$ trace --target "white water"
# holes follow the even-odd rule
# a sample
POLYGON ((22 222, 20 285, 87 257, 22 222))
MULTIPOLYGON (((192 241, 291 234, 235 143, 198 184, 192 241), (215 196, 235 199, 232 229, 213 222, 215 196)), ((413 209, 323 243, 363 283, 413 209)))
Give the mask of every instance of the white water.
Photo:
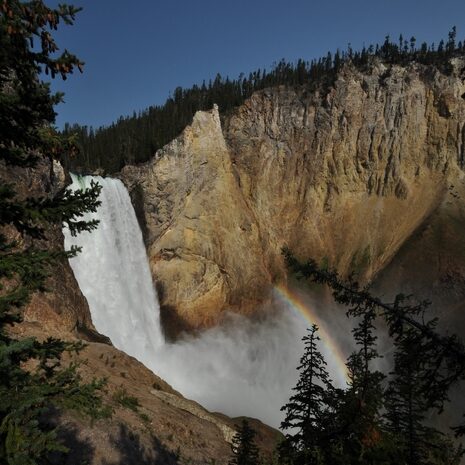
POLYGON ((160 327, 158 302, 152 281, 141 232, 127 190, 120 180, 97 177, 73 177, 72 190, 89 187, 92 179, 103 186, 100 196, 101 205, 96 213, 89 213, 84 216, 85 220, 98 219, 100 223, 96 231, 82 233, 73 238, 68 230, 64 228, 65 246, 68 250, 73 245, 81 246, 83 251, 69 261, 81 289, 88 301, 94 325, 99 332, 108 336, 116 347, 130 354, 146 365, 151 361, 151 355, 163 345, 163 339, 160 327))
MULTIPOLYGON (((97 218, 101 223, 96 231, 73 237, 65 230, 65 246, 77 245, 82 247, 83 252, 70 261, 82 292, 87 298, 96 330, 109 337, 115 346, 138 359, 187 397, 196 400, 212 411, 220 411, 231 416, 245 415, 259 418, 268 424, 278 427, 283 416, 279 408, 287 402, 297 378, 296 368, 303 350, 301 339, 309 323, 293 311, 270 312, 268 317, 256 322, 237 315, 230 315, 224 324, 206 331, 198 337, 188 336, 174 344, 165 343, 160 329, 158 300, 154 289, 141 234, 129 196, 124 186, 119 180, 96 177, 73 178, 73 189, 89 186, 92 178, 102 185, 101 206, 96 214, 86 216, 85 219, 97 218)), ((331 371, 336 377, 337 384, 344 384, 344 379, 331 362, 331 353, 323 347, 331 371)))

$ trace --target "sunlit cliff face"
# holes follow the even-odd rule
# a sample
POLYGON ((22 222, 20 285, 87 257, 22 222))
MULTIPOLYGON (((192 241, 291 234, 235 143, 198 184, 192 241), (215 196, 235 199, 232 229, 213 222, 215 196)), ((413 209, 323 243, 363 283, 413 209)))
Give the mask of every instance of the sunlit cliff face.
POLYGON ((457 320, 463 312, 463 282, 465 275, 465 257, 458 251, 465 250, 464 176, 465 136, 464 63, 456 62, 450 76, 417 64, 387 67, 380 62, 363 72, 349 66, 343 68, 329 92, 309 92, 304 88, 279 87, 256 92, 233 112, 220 118, 217 110, 198 112, 182 134, 164 147, 146 164, 125 167, 119 175, 132 193, 138 192, 140 217, 145 222, 146 242, 152 273, 162 291, 159 295, 163 317, 167 314, 178 320, 180 328, 201 329, 217 324, 223 312, 229 309, 247 314, 268 298, 270 288, 285 281, 287 273, 281 251, 285 245, 301 260, 310 258, 335 268, 344 275, 355 271, 362 280, 375 278, 385 271, 414 236, 422 231, 413 254, 399 261, 388 277, 398 290, 442 301, 447 293, 452 305, 461 305, 457 320), (434 224, 429 220, 437 214, 434 224))
MULTIPOLYGON (((340 325, 344 325, 345 317, 343 313, 318 312, 310 301, 297 303, 283 298, 282 294, 277 294, 268 308, 263 308, 258 317, 251 319, 238 315, 226 314, 220 325, 195 335, 184 335, 175 343, 165 343, 159 321, 159 308, 138 224, 128 194, 119 180, 95 178, 103 186, 101 207, 93 217, 100 220, 99 228, 90 234, 84 233, 73 239, 65 230, 66 246, 79 245, 84 251, 70 261, 82 291, 88 300, 93 320, 98 331, 110 337, 116 347, 135 357, 171 384, 185 396, 196 400, 211 410, 220 411, 233 416, 245 415, 259 418, 270 425, 279 426, 282 416, 279 408, 287 402, 297 378, 296 368, 303 350, 301 339, 312 319, 325 325, 321 334, 326 335, 332 326, 335 333, 340 325), (321 315, 331 315, 330 321, 324 322, 321 315)), ((327 360, 330 372, 336 384, 344 385, 345 373, 341 365, 341 353, 335 339, 330 340, 325 335, 320 343, 327 360)), ((91 182, 91 178, 74 179, 73 188, 83 188, 91 182)))
MULTIPOLYGON (((256 93, 222 123, 217 109, 198 113, 183 133, 142 166, 126 166, 120 175, 133 195, 138 190, 148 259, 129 198, 121 182, 104 179, 104 204, 96 216, 103 221, 98 231, 68 241, 82 245, 84 252, 71 262, 83 292, 88 298, 97 329, 112 338, 114 344, 143 362, 187 395, 232 415, 255 415, 276 426, 280 422, 279 407, 286 402, 296 379, 303 331, 312 321, 311 313, 297 311, 291 300, 270 299, 270 290, 287 279, 281 248, 287 245, 300 259, 310 257, 345 274, 354 271, 363 279, 375 278, 381 294, 395 290, 441 303, 448 321, 463 325, 465 266, 464 206, 465 107, 462 65, 449 76, 434 72, 425 78, 418 66, 385 68, 381 64, 365 74, 347 67, 326 96, 281 87, 256 93), (159 285, 161 305, 197 336, 179 336, 175 345, 164 342, 153 283, 159 285), (238 316, 226 316, 229 309, 247 314, 264 305, 267 318, 251 320, 238 316)), ((334 381, 343 385, 342 360, 351 351, 350 324, 341 310, 331 311, 327 301, 318 299, 308 303, 329 337, 322 337, 322 346, 334 381)), ((389 364, 389 343, 380 351, 387 355, 380 363, 389 364)))

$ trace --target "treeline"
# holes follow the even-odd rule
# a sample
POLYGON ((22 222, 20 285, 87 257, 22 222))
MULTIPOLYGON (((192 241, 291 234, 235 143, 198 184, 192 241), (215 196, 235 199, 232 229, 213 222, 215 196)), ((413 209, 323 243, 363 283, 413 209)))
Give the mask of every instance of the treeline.
POLYGON ((259 69, 246 76, 242 74, 235 80, 218 74, 215 79, 187 89, 178 87, 163 105, 152 106, 141 112, 125 117, 121 117, 113 124, 95 129, 91 127, 65 124, 64 134, 75 133, 79 152, 63 161, 69 169, 81 172, 88 172, 101 169, 108 173, 117 172, 125 165, 144 162, 151 158, 155 152, 177 136, 191 121, 196 111, 211 109, 214 103, 218 104, 223 116, 239 105, 256 91, 280 85, 295 86, 306 86, 309 90, 328 89, 333 83, 338 72, 344 64, 349 62, 354 66, 363 70, 376 58, 388 64, 397 64, 404 65, 414 62, 435 66, 446 74, 450 71, 450 58, 465 53, 465 41, 456 41, 456 27, 449 32, 447 41, 441 40, 438 45, 423 43, 419 47, 415 38, 406 39, 401 35, 397 41, 392 41, 388 35, 382 44, 368 46, 359 51, 354 51, 350 45, 345 51, 337 51, 309 62, 301 59, 294 63, 290 63, 283 60, 273 66, 271 70, 259 69))

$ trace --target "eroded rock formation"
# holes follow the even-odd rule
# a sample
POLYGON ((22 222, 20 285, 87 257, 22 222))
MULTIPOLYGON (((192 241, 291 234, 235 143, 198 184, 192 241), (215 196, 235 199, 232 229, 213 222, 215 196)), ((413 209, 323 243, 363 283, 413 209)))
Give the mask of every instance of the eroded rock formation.
MULTIPOLYGON (((226 309, 247 312, 266 299, 272 285, 287 278, 280 249, 287 245, 299 258, 313 257, 323 265, 335 266, 342 274, 355 271, 365 280, 371 280, 388 267, 404 244, 435 217, 457 223, 457 231, 447 230, 461 243, 458 232, 464 223, 463 210, 465 139, 464 63, 456 59, 450 77, 417 64, 404 67, 377 64, 365 73, 346 65, 328 92, 311 93, 304 89, 276 88, 257 92, 221 124, 217 109, 196 114, 191 125, 176 139, 155 154, 151 161, 142 165, 125 167, 120 175, 131 192, 143 224, 151 268, 159 288, 165 322, 174 330, 199 328, 214 324, 226 309)), ((436 279, 445 280, 444 274, 453 275, 454 282, 464 282, 464 259, 455 255, 446 270, 438 268, 436 279)), ((388 281, 399 275, 393 270, 388 281)))

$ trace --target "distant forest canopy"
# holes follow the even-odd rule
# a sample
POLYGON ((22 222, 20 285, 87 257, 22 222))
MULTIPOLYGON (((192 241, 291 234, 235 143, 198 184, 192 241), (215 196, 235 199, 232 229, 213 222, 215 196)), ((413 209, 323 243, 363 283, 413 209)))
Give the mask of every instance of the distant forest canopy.
POLYGON ((465 54, 465 41, 456 41, 457 35, 455 25, 448 35, 448 41, 441 40, 437 45, 424 42, 418 47, 415 37, 406 40, 401 34, 397 42, 393 42, 390 37, 386 36, 384 43, 365 47, 360 51, 354 51, 350 45, 345 51, 328 52, 326 56, 309 62, 300 59, 295 63, 290 63, 283 60, 273 66, 270 71, 263 69, 252 72, 246 77, 243 73, 235 80, 217 74, 215 79, 187 89, 178 87, 163 105, 149 107, 145 110, 131 116, 121 117, 113 124, 96 129, 86 126, 65 124, 64 134, 75 133, 78 153, 65 159, 64 163, 68 169, 82 173, 87 173, 102 170, 106 173, 117 173, 124 165, 141 163, 150 159, 156 151, 178 136, 185 127, 191 123, 193 115, 200 110, 210 110, 215 102, 224 116, 240 105, 256 91, 280 85, 294 86, 304 86, 310 90, 327 90, 333 84, 338 72, 344 64, 348 63, 364 71, 375 58, 389 65, 397 64, 404 65, 414 62, 434 66, 444 73, 450 73, 450 58, 465 54))

